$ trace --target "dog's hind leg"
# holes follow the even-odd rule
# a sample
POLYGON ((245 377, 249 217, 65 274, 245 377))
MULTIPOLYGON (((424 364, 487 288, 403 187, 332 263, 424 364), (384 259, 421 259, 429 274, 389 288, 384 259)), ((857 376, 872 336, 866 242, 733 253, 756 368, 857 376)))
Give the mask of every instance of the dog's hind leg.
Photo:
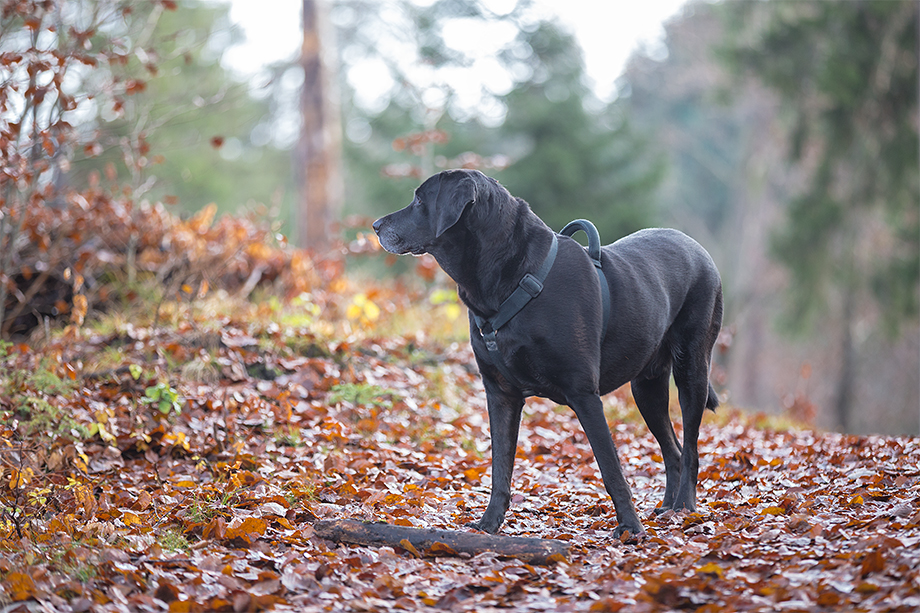
POLYGON ((687 372, 675 367, 674 375, 677 386, 681 408, 683 428, 683 441, 679 484, 672 508, 676 511, 681 510, 696 511, 696 490, 699 467, 698 444, 699 431, 709 392, 708 369, 696 367, 687 372))
POLYGON ((485 512, 480 520, 470 526, 494 534, 501 526, 510 504, 510 493, 513 468, 524 400, 520 397, 513 398, 500 393, 491 393, 487 382, 487 400, 489 417, 492 461, 492 484, 489 503, 485 512))
POLYGON ((632 501, 631 491, 625 479, 603 410, 603 403, 596 393, 570 397, 566 400, 576 414, 588 438, 600 470, 606 490, 614 503, 618 524, 614 534, 617 538, 627 531, 635 537, 644 532, 632 501))
POLYGON ((655 512, 662 513, 672 508, 677 494, 681 472, 681 448, 674 431, 669 414, 669 388, 670 368, 651 379, 636 379, 631 382, 632 393, 638 408, 650 430, 655 437, 661 449, 666 471, 666 487, 662 505, 655 512))
POLYGON ((699 467, 698 445, 699 431, 704 411, 707 407, 714 408, 717 400, 709 382, 709 365, 712 346, 705 337, 698 339, 696 346, 689 347, 675 357, 673 368, 675 382, 678 389, 679 401, 681 408, 683 431, 683 443, 681 457, 680 481, 673 506, 674 510, 696 511, 696 490, 699 467))
POLYGON ((709 381, 709 370, 712 351, 721 325, 722 309, 721 289, 715 285, 715 292, 706 300, 688 301, 672 327, 674 343, 672 349, 674 378, 678 391, 683 423, 683 440, 680 481, 673 509, 694 511, 696 507, 696 489, 699 469, 698 438, 703 414, 706 408, 714 409, 719 401, 709 381))

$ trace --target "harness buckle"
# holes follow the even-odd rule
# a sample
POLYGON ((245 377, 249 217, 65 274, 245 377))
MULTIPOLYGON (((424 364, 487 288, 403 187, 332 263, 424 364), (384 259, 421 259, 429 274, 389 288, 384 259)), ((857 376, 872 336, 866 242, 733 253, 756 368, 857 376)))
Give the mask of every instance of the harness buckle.
POLYGON ((494 330, 487 333, 481 332, 482 336, 487 348, 487 350, 491 352, 498 351, 498 348, 495 331, 494 330))
POLYGON ((530 273, 526 273, 519 283, 519 286, 533 298, 536 298, 541 292, 543 288, 543 284, 533 275, 530 273))

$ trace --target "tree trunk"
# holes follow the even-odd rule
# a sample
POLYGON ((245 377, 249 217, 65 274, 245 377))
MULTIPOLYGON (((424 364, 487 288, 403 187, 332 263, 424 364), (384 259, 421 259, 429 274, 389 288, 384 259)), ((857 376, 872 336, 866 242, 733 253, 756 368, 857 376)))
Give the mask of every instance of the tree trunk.
POLYGON ((838 425, 843 432, 847 432, 851 427, 851 415, 852 397, 855 389, 856 363, 856 351, 853 332, 855 313, 856 292, 854 288, 848 287, 845 291, 843 310, 841 349, 841 364, 837 386, 835 404, 838 425))
POLYGON ((340 153, 341 147, 340 127, 333 84, 327 64, 333 58, 331 38, 324 27, 322 0, 303 0, 303 41, 301 59, 304 77, 301 101, 302 125, 298 152, 300 203, 297 219, 297 238, 300 245, 320 253, 330 245, 330 226, 340 207, 341 199, 340 153))
POLYGON ((400 547, 416 555, 452 555, 467 554, 474 555, 484 552, 493 552, 500 556, 513 557, 532 564, 547 564, 565 560, 569 550, 567 542, 551 539, 527 538, 433 529, 422 529, 379 523, 367 523, 355 520, 345 520, 319 521, 314 524, 314 533, 322 538, 336 542, 368 546, 383 546, 400 547))

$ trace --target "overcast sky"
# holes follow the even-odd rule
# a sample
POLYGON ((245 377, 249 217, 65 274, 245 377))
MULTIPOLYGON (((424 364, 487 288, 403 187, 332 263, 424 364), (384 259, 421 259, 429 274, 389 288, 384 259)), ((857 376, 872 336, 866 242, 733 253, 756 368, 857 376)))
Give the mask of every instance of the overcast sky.
MULTIPOLYGON (((569 26, 584 50, 587 71, 596 92, 602 99, 610 99, 615 90, 614 83, 621 73, 630 54, 643 45, 654 47, 661 44, 663 34, 662 23, 677 12, 685 0, 534 0, 539 10, 569 26)), ((236 70, 247 75, 253 75, 266 63, 294 57, 300 45, 300 14, 301 0, 231 0, 231 19, 241 27, 247 43, 230 50, 224 60, 236 70)), ((514 5, 514 0, 483 0, 485 4, 499 12, 507 11, 507 5, 514 5)), ((474 31, 457 38, 478 46, 474 31)), ((427 0, 416 0, 421 4, 427 0)))

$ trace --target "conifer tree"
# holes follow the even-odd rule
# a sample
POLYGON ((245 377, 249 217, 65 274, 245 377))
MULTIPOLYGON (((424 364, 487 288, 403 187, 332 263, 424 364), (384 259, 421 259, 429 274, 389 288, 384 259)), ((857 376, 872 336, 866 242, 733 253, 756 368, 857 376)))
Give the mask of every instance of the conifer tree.
POLYGON ((877 310, 882 327, 892 334, 917 316, 920 261, 920 146, 918 139, 918 25, 920 4, 911 0, 887 2, 799 2, 729 3, 724 6, 734 33, 727 56, 736 67, 751 72, 780 95, 789 114, 790 159, 810 171, 806 186, 788 205, 785 222, 773 237, 773 254, 791 273, 789 322, 802 327, 831 313, 842 320, 836 404, 838 423, 845 429, 849 423, 857 357, 856 326, 867 310, 877 310))

